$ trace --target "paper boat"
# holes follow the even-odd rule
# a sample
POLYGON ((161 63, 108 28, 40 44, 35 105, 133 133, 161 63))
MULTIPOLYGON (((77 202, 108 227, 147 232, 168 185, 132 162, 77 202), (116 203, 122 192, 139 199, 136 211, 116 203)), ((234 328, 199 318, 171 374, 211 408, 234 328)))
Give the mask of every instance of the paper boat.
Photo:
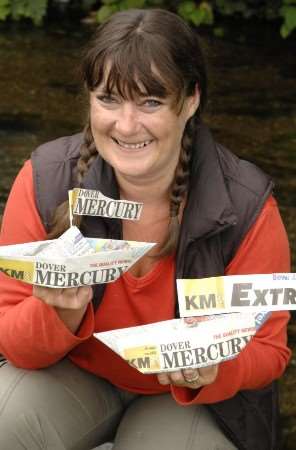
POLYGON ((152 243, 105 239, 85 238, 76 227, 70 227, 60 238, 53 240, 32 242, 23 244, 0 246, 0 270, 7 275, 30 284, 59 288, 75 287, 112 282, 118 278, 156 244, 152 243))
POLYGON ((243 350, 257 330, 267 318, 270 313, 262 312, 258 314, 250 313, 239 313, 216 315, 199 318, 197 322, 189 324, 183 319, 175 319, 146 325, 108 331, 94 334, 94 337, 101 341, 125 360, 132 366, 142 373, 170 372, 187 368, 209 366, 235 357, 243 350))

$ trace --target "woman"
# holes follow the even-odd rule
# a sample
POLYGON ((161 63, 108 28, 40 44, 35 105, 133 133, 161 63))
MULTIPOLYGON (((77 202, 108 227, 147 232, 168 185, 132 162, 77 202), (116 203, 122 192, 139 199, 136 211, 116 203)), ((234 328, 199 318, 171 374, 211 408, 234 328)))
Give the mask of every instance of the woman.
POLYGON ((273 313, 243 352, 235 359, 215 366, 151 375, 141 375, 91 335, 96 332, 166 320, 178 315, 175 296, 175 278, 194 278, 224 274, 268 273, 289 271, 289 251, 287 239, 272 192, 272 184, 268 177, 253 165, 239 159, 214 141, 200 117, 206 100, 206 74, 196 35, 179 17, 163 10, 131 10, 115 14, 100 27, 85 56, 83 63, 83 76, 89 99, 89 119, 83 134, 62 138, 42 146, 34 152, 16 179, 5 210, 0 245, 57 237, 69 226, 66 202, 68 189, 78 185, 102 191, 106 196, 144 202, 142 217, 137 222, 87 217, 79 224, 84 235, 156 242, 157 246, 114 283, 74 289, 52 289, 26 285, 1 275, 0 312, 0 350, 8 361, 1 368, 0 449, 88 449, 114 438, 114 450, 183 449, 276 449, 276 385, 271 382, 282 375, 290 355, 286 342, 286 325, 289 317, 287 312, 273 313), (23 224, 14 219, 23 216, 23 224))

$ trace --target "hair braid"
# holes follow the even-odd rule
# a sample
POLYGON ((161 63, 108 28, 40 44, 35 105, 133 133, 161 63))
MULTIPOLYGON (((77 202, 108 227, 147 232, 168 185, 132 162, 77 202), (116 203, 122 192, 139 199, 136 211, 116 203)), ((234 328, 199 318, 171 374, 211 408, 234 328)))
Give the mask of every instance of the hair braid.
POLYGON ((80 149, 80 157, 77 162, 77 177, 79 185, 80 186, 82 182, 83 178, 93 161, 97 155, 97 150, 94 142, 89 119, 84 129, 84 137, 83 142, 80 149))
POLYGON ((176 168, 170 196, 170 219, 167 236, 162 244, 159 252, 155 257, 163 257, 173 252, 176 248, 178 240, 180 226, 179 219, 179 215, 181 204, 184 199, 188 189, 190 170, 190 164, 192 149, 192 145, 195 129, 195 115, 187 122, 182 139, 180 157, 176 168))
MULTIPOLYGON (((76 166, 78 187, 81 186, 83 178, 91 164, 97 155, 97 151, 91 130, 90 124, 88 119, 88 122, 84 129, 83 142, 80 149, 80 156, 77 162, 76 166)), ((69 214, 69 205, 68 200, 61 204, 57 207, 54 213, 50 231, 48 234, 48 239, 53 239, 59 236, 68 229, 70 225, 69 214)), ((73 224, 79 227, 81 224, 83 216, 77 215, 73 217, 73 224)))

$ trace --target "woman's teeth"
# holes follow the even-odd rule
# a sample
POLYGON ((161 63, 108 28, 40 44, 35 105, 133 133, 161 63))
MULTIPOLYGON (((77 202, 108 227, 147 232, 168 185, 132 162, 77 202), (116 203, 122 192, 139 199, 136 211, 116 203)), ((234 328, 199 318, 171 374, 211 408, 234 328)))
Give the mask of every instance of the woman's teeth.
POLYGON ((139 149, 144 147, 152 142, 152 140, 147 140, 142 142, 136 143, 126 143, 117 139, 114 140, 121 146, 128 149, 139 149))

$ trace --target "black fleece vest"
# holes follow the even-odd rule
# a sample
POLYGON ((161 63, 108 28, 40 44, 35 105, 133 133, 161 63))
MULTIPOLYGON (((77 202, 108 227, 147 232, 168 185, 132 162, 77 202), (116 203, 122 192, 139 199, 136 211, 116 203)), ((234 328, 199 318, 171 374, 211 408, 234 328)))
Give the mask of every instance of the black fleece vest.
MULTIPOLYGON (((238 158, 226 149, 214 142, 206 126, 200 125, 197 131, 196 141, 191 164, 189 193, 183 216, 176 258, 176 278, 198 278, 223 275, 226 267, 236 253, 237 248, 256 219, 266 200, 272 191, 273 185, 270 179, 254 165, 238 158)), ((277 450, 276 434, 277 428, 277 385, 273 383, 264 389, 253 391, 241 391, 230 399, 209 405, 208 407, 225 433, 240 450, 277 450)), ((76 176, 76 165, 82 140, 82 134, 61 138, 41 146, 32 155, 33 174, 36 202, 41 218, 48 231, 53 213, 58 205, 67 200, 67 191, 77 185, 76 176)), ((82 187, 99 190, 108 197, 119 198, 118 188, 112 168, 98 155, 85 176, 82 187)), ((94 217, 84 217, 81 230, 85 236, 122 239, 121 220, 94 217)), ((105 285, 95 285, 94 290, 94 307, 98 308, 104 292, 105 285)))

